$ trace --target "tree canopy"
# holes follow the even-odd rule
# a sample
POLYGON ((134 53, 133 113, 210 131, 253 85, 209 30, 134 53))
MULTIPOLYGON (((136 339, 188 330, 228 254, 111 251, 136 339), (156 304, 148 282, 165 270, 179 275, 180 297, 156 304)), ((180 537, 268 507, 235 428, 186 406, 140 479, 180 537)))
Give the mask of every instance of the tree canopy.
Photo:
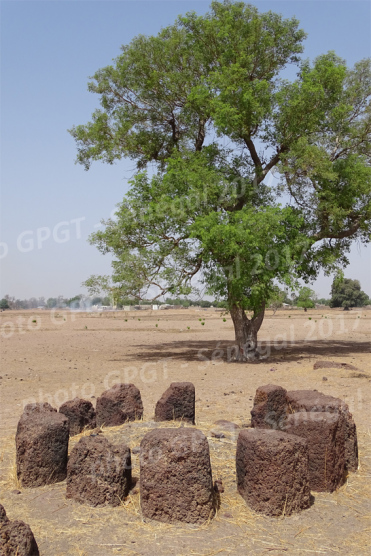
POLYGON ((296 300, 296 306, 304 308, 305 312, 308 308, 315 308, 316 292, 308 287, 303 287, 299 289, 299 294, 296 300))
POLYGON ((361 286, 359 281, 345 278, 341 272, 334 280, 332 285, 330 307, 343 307, 345 311, 352 307, 362 307, 371 303, 371 301, 366 293, 361 290, 361 286))
POLYGON ((113 64, 97 71, 89 84, 89 90, 99 95, 101 107, 93 113, 91 122, 70 129, 78 148, 77 161, 88 169, 94 160, 111 164, 125 156, 136 162, 137 171, 130 183, 130 190, 118 206, 116 217, 105 222, 105 229, 92 234, 91 241, 101 252, 114 254, 112 283, 108 277, 93 276, 85 282, 92 294, 109 288, 116 296, 155 299, 165 295, 188 295, 202 286, 207 293, 227 302, 234 322, 241 360, 256 350, 256 335, 263 319, 265 304, 274 294, 277 281, 284 286, 295 287, 299 277, 307 281, 314 280, 321 268, 328 273, 348 262, 347 253, 353 240, 368 242, 371 216, 370 116, 371 72, 370 60, 362 60, 351 69, 333 51, 322 55, 311 62, 301 58, 305 34, 295 18, 286 19, 273 12, 261 13, 253 6, 240 2, 212 2, 209 13, 200 16, 191 11, 155 36, 138 36, 125 46, 113 64), (296 78, 290 80, 283 78, 282 71, 294 65, 296 78), (272 180, 272 170, 279 179, 272 180), (253 312, 250 320, 245 310, 253 312))
POLYGON ((0 300, 0 309, 4 310, 5 309, 9 309, 10 307, 7 299, 4 298, 0 300))

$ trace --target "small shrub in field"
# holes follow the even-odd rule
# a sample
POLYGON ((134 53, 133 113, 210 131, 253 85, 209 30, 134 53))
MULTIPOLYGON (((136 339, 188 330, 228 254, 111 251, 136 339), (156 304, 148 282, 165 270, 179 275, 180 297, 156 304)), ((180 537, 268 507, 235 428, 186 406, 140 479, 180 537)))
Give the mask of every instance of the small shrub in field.
POLYGON ((156 327, 158 327, 158 324, 155 324, 156 327))
POLYGON ((187 329, 189 330, 190 328, 188 325, 187 329))
POLYGON ((32 320, 33 324, 34 323, 38 322, 36 320, 32 320))
POLYGON ((223 318, 223 322, 226 322, 226 320, 227 319, 223 318))
POLYGON ((205 322, 201 322, 201 325, 205 325, 205 322))
POLYGON ((201 322, 202 322, 202 319, 201 318, 197 319, 201 322))
POLYGON ((312 318, 310 317, 308 317, 308 320, 312 320, 312 318))

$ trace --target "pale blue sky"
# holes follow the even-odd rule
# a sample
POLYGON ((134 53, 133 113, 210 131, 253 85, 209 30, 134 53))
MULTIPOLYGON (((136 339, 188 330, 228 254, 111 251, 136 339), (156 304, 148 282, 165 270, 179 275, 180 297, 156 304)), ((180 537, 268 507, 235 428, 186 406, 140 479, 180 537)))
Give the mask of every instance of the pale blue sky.
MULTIPOLYGON (((160 28, 173 22, 177 15, 192 10, 202 13, 208 10, 209 2, 199 1, 21 1, 1 1, 1 218, 0 259, 1 269, 0 298, 7 293, 20 298, 59 295, 72 296, 83 291, 80 285, 90 274, 109 274, 110 262, 85 240, 102 218, 108 217, 127 190, 127 181, 134 172, 133 162, 123 161, 113 166, 95 163, 88 173, 74 163, 76 152, 74 141, 66 131, 74 124, 86 123, 98 104, 98 97, 87 92, 88 77, 119 54, 121 45, 128 43, 136 34, 156 34, 160 28)), ((305 56, 311 58, 333 49, 351 65, 359 59, 370 56, 370 3, 366 1, 283 1, 252 1, 262 12, 271 9, 287 17, 296 15, 307 34, 305 56)), ((351 257, 351 265, 345 272, 346 276, 360 279, 363 289, 370 294, 370 250, 354 246, 351 257)), ((320 296, 328 296, 332 278, 320 278, 313 286, 320 296)))

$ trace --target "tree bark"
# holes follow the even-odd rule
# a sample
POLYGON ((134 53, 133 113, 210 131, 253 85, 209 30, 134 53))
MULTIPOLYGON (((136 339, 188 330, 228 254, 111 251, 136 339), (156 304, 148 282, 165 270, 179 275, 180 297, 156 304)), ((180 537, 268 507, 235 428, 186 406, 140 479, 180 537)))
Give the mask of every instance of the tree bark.
POLYGON ((251 361, 259 358, 258 343, 257 338, 258 332, 263 322, 265 310, 265 303, 260 310, 255 312, 251 319, 248 319, 244 310, 240 307, 234 304, 233 304, 230 309, 231 316, 235 330, 236 349, 234 359, 238 361, 251 361))

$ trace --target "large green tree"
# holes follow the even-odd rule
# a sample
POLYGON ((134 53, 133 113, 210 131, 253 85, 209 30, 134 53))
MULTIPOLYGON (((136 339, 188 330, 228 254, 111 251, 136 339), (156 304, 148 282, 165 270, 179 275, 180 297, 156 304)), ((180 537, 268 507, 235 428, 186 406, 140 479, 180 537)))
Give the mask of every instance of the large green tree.
POLYGON ((258 331, 263 321, 266 302, 273 296, 278 281, 285 287, 295 287, 299 277, 307 281, 313 280, 321 268, 328 272, 345 263, 352 240, 368 241, 371 209, 370 118, 371 71, 369 60, 359 61, 352 70, 332 52, 320 56, 312 63, 300 59, 305 35, 295 18, 285 19, 273 12, 261 13, 254 7, 244 2, 212 2, 210 12, 201 16, 191 12, 154 36, 139 36, 126 46, 113 64, 97 71, 89 85, 89 90, 99 95, 101 107, 94 113, 90 122, 69 130, 77 142, 78 160, 87 170, 94 160, 112 163, 126 156, 136 161, 137 170, 128 193, 118 207, 116 218, 105 222, 105 229, 92 235, 91 240, 103 253, 110 252, 114 254, 112 284, 107 277, 93 276, 86 282, 92 293, 107 288, 119 296, 141 299, 169 294, 188 295, 200 285, 217 298, 226 300, 234 323, 239 361, 256 356, 258 331), (284 79, 281 73, 293 65, 294 80, 284 79), (272 170, 280 180, 271 180, 272 170))
POLYGON ((361 290, 361 286, 359 281, 346 278, 344 278, 343 273, 339 273, 335 278, 332 285, 330 306, 334 308, 337 307, 342 307, 347 310, 352 307, 362 307, 371 303, 367 294, 361 290))
POLYGON ((297 296, 296 302, 296 306, 304 308, 305 313, 306 312, 308 308, 313 308, 315 307, 315 303, 316 295, 314 291, 308 287, 304 287, 300 288, 298 298, 297 296))

